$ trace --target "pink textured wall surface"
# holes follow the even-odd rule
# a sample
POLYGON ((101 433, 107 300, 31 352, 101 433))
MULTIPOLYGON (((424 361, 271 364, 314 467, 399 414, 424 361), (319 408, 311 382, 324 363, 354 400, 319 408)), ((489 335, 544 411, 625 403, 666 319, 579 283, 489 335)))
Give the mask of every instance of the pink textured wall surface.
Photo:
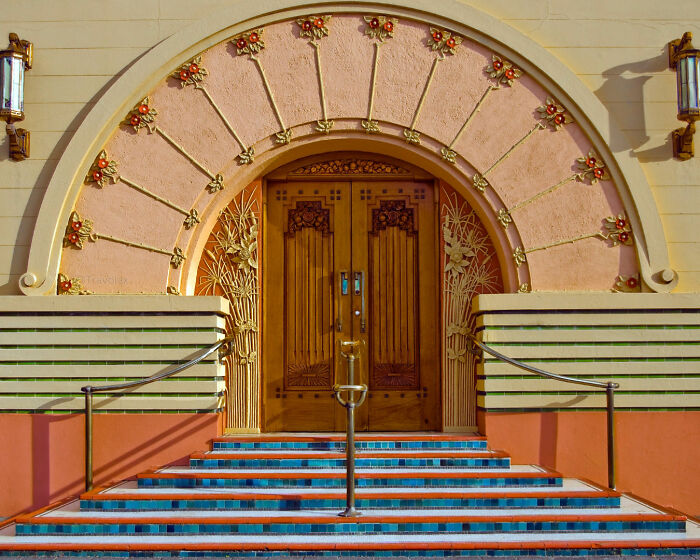
MULTIPOLYGON (((84 185, 75 207, 84 217, 94 220, 95 231, 169 251, 178 245, 192 262, 198 262, 200 251, 213 215, 227 204, 246 184, 269 169, 265 163, 313 137, 326 139, 313 146, 318 154, 347 139, 368 138, 360 124, 367 118, 376 41, 363 34, 366 26, 361 14, 334 16, 328 23, 329 35, 319 41, 328 116, 337 123, 328 136, 314 131, 315 121, 322 118, 320 86, 314 47, 301 37, 295 20, 268 25, 263 34, 265 49, 257 55, 285 126, 293 129, 292 144, 279 147, 271 136, 282 129, 256 64, 226 40, 202 54, 201 65, 209 71, 203 85, 246 146, 255 146, 256 160, 251 167, 235 164, 240 147, 204 94, 167 75, 149 97, 158 114, 155 123, 210 172, 225 174, 226 190, 215 194, 205 192, 209 177, 158 134, 121 125, 104 148, 123 176, 186 210, 197 209, 203 219, 199 229, 184 230, 183 215, 119 182, 100 189, 91 184, 84 185)), ((495 83, 483 70, 491 63, 492 51, 468 39, 438 64, 415 128, 421 135, 421 144, 409 147, 453 174, 452 187, 473 198, 481 196, 492 229, 501 227, 496 221, 497 210, 518 204, 577 172, 576 159, 588 153, 591 143, 576 122, 557 130, 538 130, 488 174, 487 193, 480 195, 470 183, 474 172, 483 173, 535 126, 541 117, 537 111, 549 95, 544 86, 526 75, 490 94, 454 148, 459 156, 454 167, 440 158, 440 147, 450 144, 486 88, 495 83)), ((517 245, 530 249, 603 230, 602 219, 625 211, 612 180, 594 184, 571 182, 513 213, 514 222, 507 231, 508 247, 497 241, 499 253, 511 255, 517 245)), ((379 50, 373 118, 380 120, 381 136, 403 142, 403 129, 411 124, 437 54, 426 46, 430 31, 426 23, 406 20, 398 23, 393 38, 386 40, 379 50)), ((168 256, 98 240, 81 250, 64 249, 60 270, 69 277, 80 277, 85 288, 101 293, 164 293, 168 284, 179 285, 181 271, 172 271, 168 256)), ((602 239, 590 239, 528 254, 528 264, 521 266, 521 281, 530 281, 534 290, 610 290, 618 274, 635 274, 637 269, 634 247, 611 247, 602 239)))
MULTIPOLYGON (((0 511, 0 517, 9 517, 26 510, 33 510, 67 497, 79 495, 84 489, 84 418, 82 414, 9 414, 0 414, 0 511)), ((94 414, 94 484, 98 485, 132 476, 150 468, 174 463, 184 464, 191 452, 209 449, 209 440, 221 434, 222 414, 94 414)))

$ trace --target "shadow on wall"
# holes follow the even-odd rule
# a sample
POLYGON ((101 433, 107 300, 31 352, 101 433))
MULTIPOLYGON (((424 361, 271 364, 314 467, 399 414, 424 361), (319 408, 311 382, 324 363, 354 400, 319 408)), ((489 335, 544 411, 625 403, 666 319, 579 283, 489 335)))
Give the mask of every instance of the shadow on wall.
MULTIPOLYGON (((636 150, 652 139, 648 136, 644 108, 644 87, 646 83, 660 73, 668 68, 668 54, 666 46, 658 56, 637 62, 615 66, 603 72, 605 83, 593 93, 603 102, 614 100, 623 100, 627 103, 625 110, 631 112, 630 121, 635 123, 635 129, 622 130, 618 125, 612 112, 609 113, 612 133, 610 144, 611 150, 616 153, 630 150, 631 154, 642 162, 666 161, 672 159, 671 132, 667 136, 663 144, 644 150, 636 150)), ((676 96, 674 90, 671 95, 676 96)))
MULTIPOLYGON (((217 433, 210 428, 219 422, 218 414, 188 414, 184 419, 181 415, 137 414, 94 414, 94 476, 96 485, 125 478, 148 468, 168 464, 185 464, 195 445, 202 446, 217 433), (181 421, 172 424, 172 419, 178 415, 181 421)), ((67 496, 79 494, 84 488, 84 422, 81 414, 58 415, 50 414, 31 414, 31 464, 26 467, 32 478, 32 496, 26 500, 27 508, 36 509, 67 496)), ((23 455, 18 448, 18 456, 23 455)))

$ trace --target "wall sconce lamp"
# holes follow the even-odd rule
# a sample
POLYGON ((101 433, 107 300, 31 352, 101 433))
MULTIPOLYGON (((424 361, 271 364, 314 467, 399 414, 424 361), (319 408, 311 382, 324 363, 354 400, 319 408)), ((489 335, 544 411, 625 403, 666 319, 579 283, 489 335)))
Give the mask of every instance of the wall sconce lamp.
POLYGON ((30 139, 30 132, 24 129, 15 127, 14 122, 23 120, 25 116, 24 111, 24 72, 32 67, 33 55, 33 45, 28 41, 19 39, 17 34, 9 33, 9 45, 7 49, 0 51, 0 117, 7 121, 6 130, 10 138, 10 157, 18 162, 29 157, 30 139))
POLYGON ((678 120, 684 121, 688 123, 687 127, 674 130, 672 134, 674 157, 684 160, 694 157, 693 137, 695 132, 695 121, 700 118, 700 50, 694 48, 691 43, 693 33, 685 32, 682 38, 669 42, 669 65, 671 69, 675 69, 677 74, 677 90, 678 120))

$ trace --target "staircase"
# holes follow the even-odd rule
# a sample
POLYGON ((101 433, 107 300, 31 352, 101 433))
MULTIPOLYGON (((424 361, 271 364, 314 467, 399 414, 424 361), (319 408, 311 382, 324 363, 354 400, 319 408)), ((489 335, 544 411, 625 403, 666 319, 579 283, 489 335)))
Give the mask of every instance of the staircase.
POLYGON ((74 500, 21 517, 0 530, 0 555, 67 554, 104 554, 125 556, 275 556, 279 555, 366 556, 563 555, 700 554, 700 524, 681 515, 582 480, 564 478, 559 473, 533 465, 511 465, 508 454, 488 449, 484 437, 426 433, 418 434, 366 434, 357 436, 357 507, 363 514, 358 519, 337 516, 345 507, 344 436, 325 434, 272 434, 214 439, 211 452, 192 454, 189 467, 161 468, 109 487, 95 489, 74 500))

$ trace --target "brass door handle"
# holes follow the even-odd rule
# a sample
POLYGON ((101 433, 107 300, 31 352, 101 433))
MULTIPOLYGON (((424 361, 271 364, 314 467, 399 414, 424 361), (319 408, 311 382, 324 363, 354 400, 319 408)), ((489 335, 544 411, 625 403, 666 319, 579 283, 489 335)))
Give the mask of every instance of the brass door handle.
POLYGON ((359 271, 354 273, 354 295, 360 296, 360 310, 355 310, 354 315, 360 317, 360 331, 364 333, 366 330, 366 317, 365 294, 365 271, 359 271))

